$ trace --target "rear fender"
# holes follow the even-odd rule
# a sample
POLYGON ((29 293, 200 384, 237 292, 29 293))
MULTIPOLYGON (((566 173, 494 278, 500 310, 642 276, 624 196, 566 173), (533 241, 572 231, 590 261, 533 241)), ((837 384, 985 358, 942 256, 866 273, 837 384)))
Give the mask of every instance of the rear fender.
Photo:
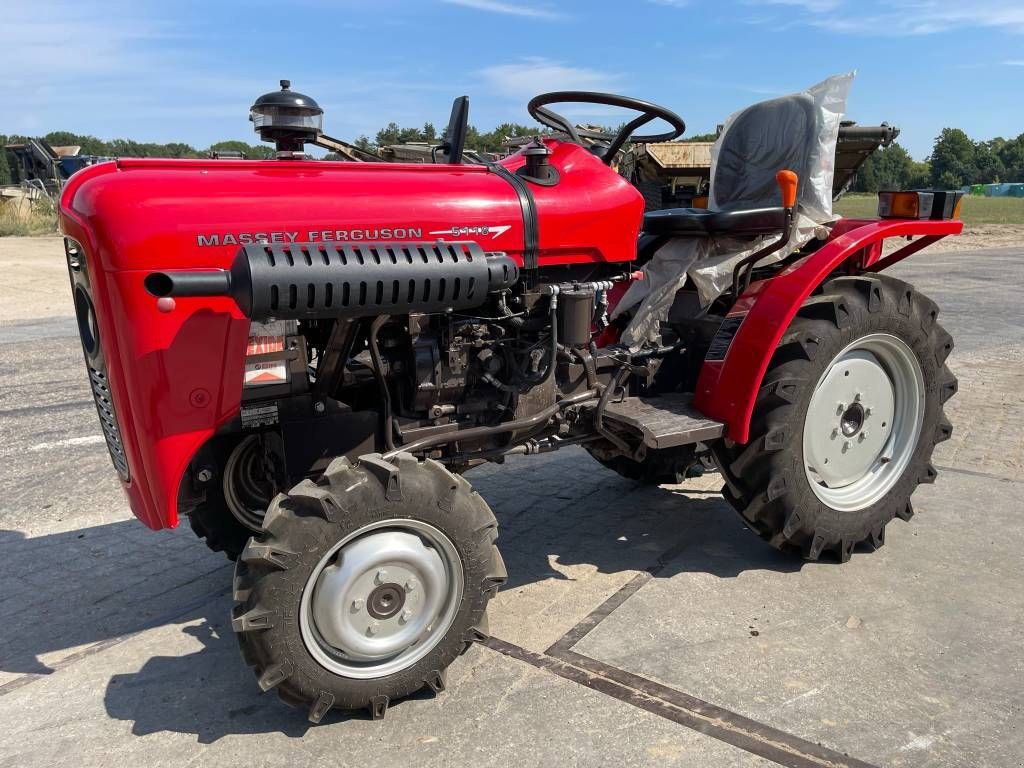
POLYGON ((743 445, 749 440, 750 423, 756 398, 771 358, 783 335, 806 298, 837 269, 849 261, 850 274, 880 271, 947 235, 961 234, 963 227, 962 221, 896 220, 865 220, 841 219, 834 227, 831 239, 819 249, 787 267, 773 278, 752 284, 734 305, 718 332, 700 371, 694 403, 704 414, 725 423, 727 438, 743 445), (892 254, 882 257, 882 243, 886 238, 911 236, 918 238, 892 254))

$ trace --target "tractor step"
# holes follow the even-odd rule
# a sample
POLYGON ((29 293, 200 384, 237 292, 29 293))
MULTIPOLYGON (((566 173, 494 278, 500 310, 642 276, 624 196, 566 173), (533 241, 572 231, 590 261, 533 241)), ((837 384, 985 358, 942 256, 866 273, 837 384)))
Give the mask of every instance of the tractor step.
POLYGON ((693 407, 691 394, 666 394, 652 397, 629 397, 619 402, 610 403, 605 407, 604 418, 606 423, 612 422, 633 428, 642 434, 644 443, 651 449, 661 449, 675 447, 713 439, 721 437, 724 431, 724 424, 707 418, 693 407))

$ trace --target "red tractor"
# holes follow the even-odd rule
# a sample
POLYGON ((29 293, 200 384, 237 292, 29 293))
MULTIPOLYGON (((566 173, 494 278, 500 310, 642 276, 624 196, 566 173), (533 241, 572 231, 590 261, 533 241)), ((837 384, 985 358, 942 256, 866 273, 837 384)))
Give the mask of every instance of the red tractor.
POLYGON ((319 109, 311 99, 286 89, 261 98, 252 112, 258 131, 278 145, 278 160, 122 160, 91 167, 70 178, 61 198, 61 219, 82 345, 106 443, 135 515, 151 529, 175 527, 182 513, 210 546, 236 560, 232 626, 260 684, 318 721, 331 709, 367 708, 380 718, 390 702, 427 686, 440 691, 447 666, 487 631, 485 608, 506 578, 494 514, 462 473, 483 462, 580 444, 605 466, 638 480, 671 483, 716 464, 725 479, 724 494, 750 528, 773 546, 814 560, 824 553, 845 561, 859 543, 879 547, 892 517, 909 518, 916 485, 933 481, 932 446, 951 435, 942 407, 958 385, 945 364, 953 341, 936 321, 936 303, 883 270, 923 246, 961 231, 953 192, 889 194, 882 219, 842 221, 782 259, 765 259, 790 238, 804 168, 799 153, 746 159, 780 174, 775 206, 750 208, 741 183, 727 206, 644 213, 643 197, 608 165, 626 141, 666 141, 683 133, 684 121, 667 109, 634 99, 584 92, 546 93, 528 106, 535 119, 569 137, 538 139, 497 164, 462 164, 468 105, 457 99, 439 162, 419 165, 310 161, 300 153, 319 136, 319 109), (631 313, 607 319, 626 288, 667 242, 721 236, 766 244, 736 263, 729 286, 708 304, 685 282, 651 340, 631 347, 618 341, 631 313), (546 105, 557 102, 600 103, 641 113, 615 135, 585 136, 546 105), (633 134, 656 117, 672 128, 658 137, 633 134), (916 238, 895 252, 882 254, 886 238, 916 238))

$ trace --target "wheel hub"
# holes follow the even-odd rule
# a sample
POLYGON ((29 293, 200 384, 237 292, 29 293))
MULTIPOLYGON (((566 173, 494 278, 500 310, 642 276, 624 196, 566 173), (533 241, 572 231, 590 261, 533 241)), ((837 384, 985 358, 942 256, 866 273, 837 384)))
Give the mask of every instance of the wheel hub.
POLYGON ((866 416, 864 408, 858 403, 853 403, 843 414, 840 421, 841 427, 844 437, 854 437, 860 432, 865 420, 866 416))
POLYGON ((405 603, 405 592, 398 584, 390 583, 378 586, 371 593, 367 601, 367 612, 376 619, 385 619, 390 618, 402 610, 405 603))
POLYGON ((444 534, 433 527, 416 520, 389 521, 364 527, 343 540, 327 553, 310 577, 301 602, 300 625, 308 648, 321 664, 339 675, 365 679, 389 675, 414 663, 439 642, 456 614, 462 596, 462 568, 456 550, 444 534))
POLYGON ((908 464, 917 445, 924 413, 924 383, 920 366, 913 352, 903 341, 889 334, 871 334, 855 341, 837 355, 819 380, 806 413, 803 442, 805 470, 813 490, 822 501, 835 509, 846 510, 860 509, 875 502, 891 488, 908 464))

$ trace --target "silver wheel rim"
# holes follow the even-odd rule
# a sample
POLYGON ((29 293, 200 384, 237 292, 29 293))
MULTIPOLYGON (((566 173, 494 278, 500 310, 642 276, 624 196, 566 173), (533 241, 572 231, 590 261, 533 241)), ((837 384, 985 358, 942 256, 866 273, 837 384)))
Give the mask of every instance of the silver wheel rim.
POLYGON ((315 566, 304 588, 300 608, 300 630, 307 649, 319 663, 332 672, 348 678, 369 679, 392 675, 414 664, 436 647, 453 623, 463 596, 463 569, 457 550, 445 534, 425 522, 409 519, 382 520, 360 528, 334 545, 315 566))
POLYGON ((805 417, 803 432, 803 463, 810 486, 819 499, 831 508, 842 511, 856 511, 874 504, 895 485, 911 461, 920 437, 924 419, 925 399, 924 377, 916 355, 904 341, 890 334, 878 333, 861 337, 847 346, 834 358, 817 383, 805 417))

